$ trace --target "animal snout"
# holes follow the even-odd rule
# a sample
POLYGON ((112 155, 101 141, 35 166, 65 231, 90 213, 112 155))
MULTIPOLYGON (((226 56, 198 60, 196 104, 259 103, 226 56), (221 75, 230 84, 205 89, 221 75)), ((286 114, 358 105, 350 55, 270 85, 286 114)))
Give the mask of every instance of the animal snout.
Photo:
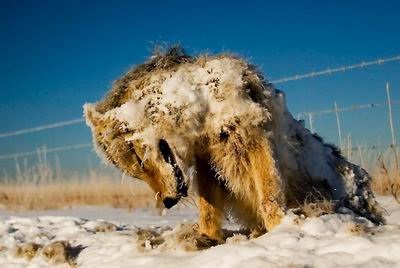
POLYGON ((180 198, 178 198, 167 197, 163 199, 163 203, 166 208, 169 209, 171 208, 178 203, 179 199, 180 198))

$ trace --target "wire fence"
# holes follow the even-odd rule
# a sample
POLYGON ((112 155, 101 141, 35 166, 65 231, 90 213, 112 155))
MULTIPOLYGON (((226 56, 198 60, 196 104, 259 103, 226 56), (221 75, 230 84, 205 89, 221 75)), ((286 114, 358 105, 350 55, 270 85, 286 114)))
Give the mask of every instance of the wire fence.
MULTIPOLYGON (((290 76, 274 80, 269 82, 274 84, 278 84, 293 81, 316 77, 320 76, 329 75, 339 72, 345 72, 350 71, 356 69, 363 68, 375 65, 382 65, 387 63, 396 61, 400 61, 400 55, 391 57, 381 58, 371 61, 363 61, 360 63, 338 67, 332 68, 328 68, 324 70, 317 71, 299 75, 290 76)), ((0 133, 0 138, 4 138, 16 136, 24 134, 36 132, 56 128, 63 127, 84 122, 84 118, 77 118, 69 120, 63 121, 53 123, 15 131, 0 133)), ((360 107, 351 107, 349 108, 340 108, 343 109, 355 109, 360 107)), ((327 110, 325 111, 318 111, 318 113, 326 113, 331 110, 327 110)), ((317 112, 308 112, 304 114, 314 114, 317 112)), ((374 105, 380 105, 379 103, 374 105)))
POLYGON ((20 135, 25 134, 37 132, 50 129, 63 127, 71 125, 83 123, 85 120, 82 118, 78 118, 70 120, 69 120, 43 125, 25 129, 13 131, 10 132, 0 133, 0 138, 6 138, 20 135))
POLYGON ((271 83, 276 84, 284 83, 286 82, 299 80, 316 77, 321 76, 334 74, 334 73, 350 71, 355 69, 359 69, 375 65, 381 65, 390 62, 396 61, 400 61, 400 55, 395 56, 386 58, 381 58, 371 61, 363 61, 360 63, 349 65, 333 68, 328 68, 324 70, 312 72, 304 74, 296 75, 282 78, 271 81, 271 83))
MULTIPOLYGON (((400 105, 400 100, 390 100, 390 102, 381 102, 371 103, 365 104, 353 105, 346 107, 338 107, 331 109, 326 109, 315 111, 303 112, 297 114, 297 119, 300 120, 304 119, 309 121, 309 127, 312 132, 314 132, 314 117, 317 116, 327 114, 333 114, 349 112, 353 112, 358 110, 373 109, 380 107, 388 107, 389 103, 394 106, 400 105)), ((0 135, 0 138, 11 137, 11 133, 18 135, 23 134, 45 130, 47 129, 63 127, 70 125, 84 122, 84 119, 74 120, 65 121, 41 126, 33 128, 21 130, 0 135), (10 134, 7 137, 6 134, 10 134)), ((66 151, 76 149, 84 148, 88 148, 92 147, 92 143, 89 142, 56 147, 45 148, 46 153, 52 153, 66 151)), ((36 150, 34 151, 28 151, 11 154, 0 155, 0 160, 11 159, 35 155, 39 152, 36 150)), ((398 146, 394 143, 390 144, 384 145, 375 145, 356 147, 351 148, 351 150, 375 150, 385 148, 389 148, 394 146, 398 146)), ((339 133, 341 131, 340 126, 338 129, 339 133)), ((342 140, 340 136, 339 140, 342 140)))
MULTIPOLYGON (((325 109, 323 110, 306 112, 298 113, 297 116, 298 119, 303 118, 307 118, 310 114, 314 116, 333 113, 336 113, 336 111, 341 112, 351 112, 364 109, 371 109, 379 107, 383 107, 388 106, 388 102, 379 102, 375 103, 372 103, 356 105, 352 105, 347 107, 338 107, 337 110, 333 108, 331 109, 325 109)), ((391 103, 393 105, 400 105, 400 100, 392 100, 391 103)))
POLYGON ((0 160, 9 159, 13 159, 21 157, 26 157, 34 155, 36 155, 39 153, 50 153, 61 152, 75 149, 86 148, 92 147, 92 143, 83 143, 79 144, 76 144, 64 146, 47 148, 46 146, 34 151, 29 151, 12 154, 2 155, 0 155, 0 160))
MULTIPOLYGON (((391 110, 393 106, 400 105, 400 100, 391 100, 389 90, 389 86, 387 83, 387 93, 388 97, 387 102, 381 102, 362 104, 357 104, 346 107, 338 107, 335 102, 335 108, 298 113, 296 118, 299 120, 303 119, 308 121, 311 132, 314 132, 314 124, 313 124, 315 116, 326 114, 335 114, 338 131, 340 147, 342 148, 342 139, 339 113, 352 112, 365 109, 373 109, 379 107, 388 107, 391 126, 392 143, 385 145, 374 145, 366 146, 350 147, 346 150, 376 150, 384 148, 397 148, 398 146, 395 141, 395 134, 392 117, 393 117, 391 110)), ((272 84, 277 84, 320 76, 333 74, 339 72, 344 72, 376 65, 381 65, 389 62, 400 61, 400 55, 392 57, 384 58, 371 61, 363 61, 360 63, 333 68, 328 68, 324 70, 298 75, 286 77, 271 81, 272 84)), ((7 132, 0 133, 0 139, 15 137, 16 136, 58 128, 66 127, 72 125, 84 123, 84 118, 76 118, 69 120, 56 122, 49 124, 41 125, 30 128, 7 132)), ((88 143, 83 143, 47 148, 44 146, 46 153, 64 152, 65 151, 83 148, 91 148, 93 143, 87 142, 88 143)), ((38 154, 38 150, 28 151, 0 155, 0 160, 14 159, 36 155, 38 154)))

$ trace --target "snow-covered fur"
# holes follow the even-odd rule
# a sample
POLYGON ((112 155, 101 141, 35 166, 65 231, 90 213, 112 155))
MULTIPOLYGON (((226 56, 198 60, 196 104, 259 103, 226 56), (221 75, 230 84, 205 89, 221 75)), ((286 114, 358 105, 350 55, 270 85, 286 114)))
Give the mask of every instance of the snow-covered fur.
POLYGON ((147 62, 134 68, 115 82, 112 89, 102 101, 84 106, 86 120, 92 131, 95 144, 99 154, 128 174, 147 182, 167 208, 175 205, 181 197, 187 195, 188 187, 196 188, 199 196, 199 230, 215 240, 221 237, 220 227, 222 215, 229 213, 245 226, 262 232, 271 229, 278 224, 286 209, 303 204, 307 198, 334 200, 338 208, 346 207, 376 223, 383 223, 380 210, 370 189, 370 177, 365 170, 347 161, 336 148, 323 142, 321 138, 307 130, 301 122, 294 119, 287 108, 284 94, 265 81, 256 68, 242 59, 227 54, 214 56, 201 55, 196 57, 187 56, 178 46, 163 53, 156 54, 147 62))

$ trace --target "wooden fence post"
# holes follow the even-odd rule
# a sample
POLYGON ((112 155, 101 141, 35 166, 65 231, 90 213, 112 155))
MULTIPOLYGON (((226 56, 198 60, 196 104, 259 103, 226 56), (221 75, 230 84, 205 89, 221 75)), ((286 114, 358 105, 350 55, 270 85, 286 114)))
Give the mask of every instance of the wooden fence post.
POLYGON ((313 119, 313 114, 309 113, 308 116, 310 128, 311 133, 315 133, 313 125, 314 117, 313 119))
POLYGON ((342 143, 342 138, 341 127, 340 123, 338 107, 336 101, 334 103, 336 118, 338 131, 339 145, 340 149, 343 150, 342 143))
POLYGON ((394 127, 393 122, 392 109, 391 102, 390 89, 388 81, 386 84, 386 88, 388 103, 389 117, 390 131, 391 129, 392 146, 395 147, 396 145, 396 141, 394 127))

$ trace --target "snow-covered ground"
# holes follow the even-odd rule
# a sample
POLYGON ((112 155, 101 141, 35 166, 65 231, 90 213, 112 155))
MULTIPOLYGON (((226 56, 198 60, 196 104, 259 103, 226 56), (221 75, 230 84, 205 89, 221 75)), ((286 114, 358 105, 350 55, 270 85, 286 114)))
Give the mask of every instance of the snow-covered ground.
MULTIPOLYGON (((188 231, 196 220, 196 212, 190 208, 168 211, 167 215, 161 216, 152 211, 140 210, 129 213, 124 210, 105 208, 84 208, 54 211, 14 213, 0 210, 0 267, 53 267, 57 264, 61 267, 77 266, 82 267, 206 267, 374 267, 400 267, 400 206, 390 197, 380 197, 379 201, 387 211, 387 225, 376 227, 365 220, 347 215, 327 215, 316 218, 305 218, 289 213, 281 224, 271 232, 256 239, 248 240, 245 235, 237 234, 227 240, 226 244, 217 246, 204 250, 193 250, 196 240, 188 231)), ((225 227, 232 230, 238 230, 237 226, 229 224, 225 227)))

